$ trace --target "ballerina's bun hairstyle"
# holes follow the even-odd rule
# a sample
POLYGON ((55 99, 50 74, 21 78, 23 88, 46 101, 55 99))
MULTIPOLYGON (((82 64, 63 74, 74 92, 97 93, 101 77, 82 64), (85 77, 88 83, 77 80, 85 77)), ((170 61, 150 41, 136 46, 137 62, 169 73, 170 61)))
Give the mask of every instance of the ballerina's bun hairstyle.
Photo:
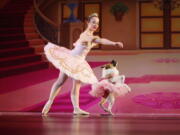
POLYGON ((97 13, 93 13, 89 15, 87 19, 88 22, 90 22, 90 20, 94 17, 99 17, 97 13))

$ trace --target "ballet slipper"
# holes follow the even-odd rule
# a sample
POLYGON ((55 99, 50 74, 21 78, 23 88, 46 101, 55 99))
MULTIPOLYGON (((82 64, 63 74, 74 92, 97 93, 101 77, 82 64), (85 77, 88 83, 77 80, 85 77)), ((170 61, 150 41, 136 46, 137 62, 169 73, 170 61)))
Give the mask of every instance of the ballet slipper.
POLYGON ((75 108, 73 112, 74 115, 89 115, 90 113, 83 110, 79 108, 75 108))
POLYGON ((52 101, 48 101, 48 103, 47 101, 44 107, 43 106, 42 114, 45 115, 48 113, 52 104, 52 101))
POLYGON ((74 109, 73 114, 78 115, 89 115, 89 112, 83 111, 85 110, 80 109, 79 104, 79 97, 72 94, 71 97, 71 101, 74 109))

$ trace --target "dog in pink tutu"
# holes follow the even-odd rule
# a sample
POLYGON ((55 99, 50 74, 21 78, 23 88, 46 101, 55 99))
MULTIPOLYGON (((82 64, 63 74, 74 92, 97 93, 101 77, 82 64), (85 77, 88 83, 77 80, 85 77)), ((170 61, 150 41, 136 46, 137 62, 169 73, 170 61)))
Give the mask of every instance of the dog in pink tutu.
POLYGON ((102 109, 106 112, 113 114, 112 112, 112 108, 116 97, 125 95, 126 94, 131 91, 130 87, 126 84, 124 83, 125 81, 125 77, 124 75, 120 75, 118 70, 117 69, 117 62, 113 60, 112 59, 111 63, 107 64, 103 66, 102 67, 102 76, 101 80, 96 83, 95 82, 92 86, 92 90, 88 93, 90 93, 90 95, 97 97, 101 97, 101 100, 99 104, 102 109), (108 108, 104 107, 104 105, 107 101, 109 103, 108 108))

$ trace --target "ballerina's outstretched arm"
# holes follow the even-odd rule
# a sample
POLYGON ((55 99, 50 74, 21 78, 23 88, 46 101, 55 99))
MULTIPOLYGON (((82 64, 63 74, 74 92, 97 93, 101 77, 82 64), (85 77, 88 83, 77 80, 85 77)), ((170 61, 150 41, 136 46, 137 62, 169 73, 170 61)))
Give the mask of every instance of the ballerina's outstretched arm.
POLYGON ((109 45, 118 46, 122 48, 123 48, 123 43, 121 42, 117 42, 111 41, 107 39, 103 38, 97 38, 95 37, 93 41, 94 42, 98 44, 109 45))

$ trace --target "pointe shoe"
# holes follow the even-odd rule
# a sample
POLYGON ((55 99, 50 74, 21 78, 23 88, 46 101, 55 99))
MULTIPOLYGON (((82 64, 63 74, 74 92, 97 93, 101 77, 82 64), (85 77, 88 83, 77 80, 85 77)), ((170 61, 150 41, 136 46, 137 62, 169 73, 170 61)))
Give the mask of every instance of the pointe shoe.
POLYGON ((42 113, 44 115, 46 115, 49 111, 52 104, 52 102, 48 101, 43 108, 42 113))
POLYGON ((76 115, 89 115, 90 113, 83 110, 79 108, 75 109, 74 108, 73 114, 76 115))

